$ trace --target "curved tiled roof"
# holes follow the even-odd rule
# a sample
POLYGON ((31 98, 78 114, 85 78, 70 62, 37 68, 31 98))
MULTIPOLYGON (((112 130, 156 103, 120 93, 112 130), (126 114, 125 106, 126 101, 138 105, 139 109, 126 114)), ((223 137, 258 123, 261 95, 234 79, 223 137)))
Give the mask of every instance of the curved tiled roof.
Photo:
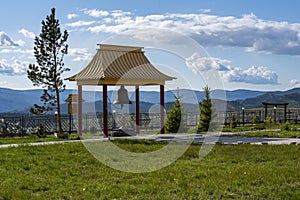
POLYGON ((91 61, 83 70, 66 79, 72 81, 76 81, 80 85, 91 85, 114 84, 143 85, 150 85, 154 84, 161 85, 165 83, 165 81, 175 79, 173 77, 166 75, 155 68, 149 61, 142 50, 142 47, 137 47, 121 46, 101 44, 96 54, 91 61))

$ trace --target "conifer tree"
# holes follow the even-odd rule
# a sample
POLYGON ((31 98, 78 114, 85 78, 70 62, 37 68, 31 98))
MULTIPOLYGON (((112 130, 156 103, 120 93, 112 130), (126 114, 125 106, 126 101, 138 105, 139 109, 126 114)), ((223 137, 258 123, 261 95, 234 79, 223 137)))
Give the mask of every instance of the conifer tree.
POLYGON ((35 114, 42 114, 47 112, 56 108, 57 112, 58 129, 59 133, 62 133, 61 119, 60 108, 60 93, 65 90, 65 85, 61 76, 65 71, 69 71, 69 69, 65 67, 63 61, 64 55, 68 53, 68 49, 67 40, 69 35, 66 29, 62 34, 60 27, 59 21, 55 17, 55 8, 52 8, 50 15, 46 17, 46 20, 41 22, 42 26, 40 35, 35 37, 34 48, 34 55, 36 60, 36 64, 30 64, 28 68, 27 73, 28 78, 33 82, 33 86, 41 86, 45 90, 40 98, 43 103, 43 105, 34 104, 34 108, 31 108, 29 111, 35 114))
POLYGON ((183 130, 185 126, 183 116, 183 107, 180 102, 180 96, 175 96, 175 102, 172 107, 168 112, 167 119, 165 124, 165 128, 167 133, 176 133, 181 130, 183 130))
POLYGON ((214 107, 212 101, 210 97, 210 90, 208 86, 207 85, 204 89, 205 97, 202 102, 198 103, 200 104, 200 116, 197 133, 203 132, 207 132, 209 129, 210 125, 213 126, 213 125, 211 122, 212 119, 214 114, 214 107))

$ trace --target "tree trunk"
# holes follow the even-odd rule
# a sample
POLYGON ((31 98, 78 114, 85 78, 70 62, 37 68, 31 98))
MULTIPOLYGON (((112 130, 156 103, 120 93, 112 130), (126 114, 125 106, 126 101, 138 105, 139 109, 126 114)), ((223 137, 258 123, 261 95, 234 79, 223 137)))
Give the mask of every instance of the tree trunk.
POLYGON ((57 100, 57 117, 58 129, 58 133, 60 134, 64 133, 63 132, 61 121, 61 116, 60 101, 59 88, 57 87, 55 87, 56 94, 57 100))

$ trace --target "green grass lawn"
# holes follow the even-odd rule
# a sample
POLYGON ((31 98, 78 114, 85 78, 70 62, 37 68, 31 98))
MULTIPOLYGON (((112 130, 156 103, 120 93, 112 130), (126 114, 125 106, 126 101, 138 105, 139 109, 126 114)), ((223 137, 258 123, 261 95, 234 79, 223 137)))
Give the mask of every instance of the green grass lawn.
MULTIPOLYGON (((5 144, 24 144, 28 143, 43 142, 56 141, 60 141, 63 139, 59 139, 53 135, 49 135, 43 138, 40 138, 35 135, 29 135, 31 136, 19 137, 14 137, 0 138, 0 145, 5 144)), ((72 134, 71 136, 70 134, 68 140, 76 140, 78 139, 78 135, 76 134, 72 134)))
MULTIPOLYGON (((218 199, 222 198, 227 199, 298 199, 300 195, 300 146, 292 145, 288 146, 284 145, 274 146, 265 145, 261 146, 249 145, 216 145, 210 154, 202 160, 198 159, 200 145, 192 145, 182 157, 167 167, 152 173, 134 174, 117 171, 106 166, 99 162, 87 151, 82 143, 72 143, 60 145, 38 146, 0 149, 0 199, 218 199)), ((120 147, 129 151, 140 152, 150 151, 164 146, 164 143, 137 141, 113 141, 120 147)))

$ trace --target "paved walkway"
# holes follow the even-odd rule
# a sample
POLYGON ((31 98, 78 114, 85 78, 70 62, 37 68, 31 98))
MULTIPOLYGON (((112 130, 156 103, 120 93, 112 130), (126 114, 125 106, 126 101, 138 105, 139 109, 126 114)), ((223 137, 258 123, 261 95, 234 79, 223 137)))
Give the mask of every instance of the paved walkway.
POLYGON ((189 141, 193 140, 193 142, 198 143, 215 143, 217 142, 223 144, 245 144, 262 145, 266 144, 273 145, 300 145, 300 138, 280 138, 258 137, 251 137, 235 136, 231 133, 219 133, 209 137, 204 135, 196 134, 166 134, 162 135, 158 134, 149 135, 143 134, 134 136, 126 137, 115 137, 105 138, 101 136, 87 139, 79 140, 67 140, 47 142, 41 142, 21 144, 6 144, 0 145, 0 148, 16 147, 25 146, 38 146, 47 145, 60 144, 80 142, 87 141, 101 141, 119 139, 133 139, 142 140, 165 141, 172 141, 176 142, 183 141, 189 141))
POLYGON ((300 145, 300 138, 281 138, 259 137, 251 137, 235 136, 234 137, 232 133, 218 133, 220 134, 215 134, 212 136, 208 136, 196 134, 176 134, 154 135, 141 135, 129 137, 123 137, 121 138, 132 139, 145 139, 159 141, 181 141, 194 139, 192 140, 197 143, 202 143, 204 142, 209 143, 213 143, 217 142, 223 144, 253 144, 260 145, 264 144, 279 145, 289 145, 291 144, 300 145))

